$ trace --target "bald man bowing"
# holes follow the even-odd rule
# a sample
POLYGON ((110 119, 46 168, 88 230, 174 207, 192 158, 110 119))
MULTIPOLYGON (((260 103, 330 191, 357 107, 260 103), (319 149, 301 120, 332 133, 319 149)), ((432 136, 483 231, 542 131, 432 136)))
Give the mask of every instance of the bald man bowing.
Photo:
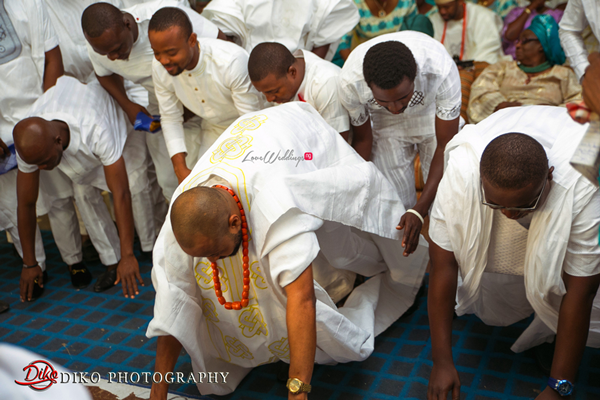
MULTIPOLYGON (((374 338, 405 312, 412 303, 420 285, 427 260, 425 249, 420 247, 408 260, 403 257, 395 222, 403 212, 402 203, 390 184, 372 164, 364 161, 309 104, 293 102, 242 116, 231 125, 198 163, 176 191, 169 216, 160 234, 154 254, 153 283, 157 292, 154 317, 147 331, 149 337, 158 336, 156 371, 164 374, 173 369, 182 346, 191 354, 194 371, 228 371, 227 383, 217 384, 197 383, 201 394, 225 394, 233 391, 242 379, 253 367, 282 360, 290 364, 288 387, 290 399, 305 399, 310 387, 313 364, 364 360, 373 352, 374 338), (347 273, 359 273, 372 278, 354 290, 351 284, 344 294, 327 292, 333 279, 347 273), (351 291, 344 305, 338 309, 336 300, 351 291)), ((167 383, 152 387, 152 399, 166 399, 167 383)))
MULTIPOLYGON (((123 280, 123 295, 134 297, 138 292, 136 280, 142 284, 137 261, 133 253, 134 219, 142 247, 146 251, 151 251, 157 232, 153 218, 147 218, 153 213, 149 190, 147 171, 148 159, 143 137, 130 132, 131 127, 127 125, 125 113, 118 107, 106 91, 97 83, 85 85, 73 78, 64 76, 58 79, 56 86, 49 90, 33 105, 27 117, 16 125, 13 132, 19 169, 17 179, 19 210, 19 233, 23 242, 33 240, 32 234, 35 223, 34 204, 38 194, 40 170, 50 170, 57 168, 71 180, 76 201, 91 238, 107 270, 98 280, 94 288, 98 293, 123 280), (118 232, 100 194, 103 189, 113 194, 115 216, 118 232)), ((74 236, 80 234, 77 226, 69 233, 74 236)))

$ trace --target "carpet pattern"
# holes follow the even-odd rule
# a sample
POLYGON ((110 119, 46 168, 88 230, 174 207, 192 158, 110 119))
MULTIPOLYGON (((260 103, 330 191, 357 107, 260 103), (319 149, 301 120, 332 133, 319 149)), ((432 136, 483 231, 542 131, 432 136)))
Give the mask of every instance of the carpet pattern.
MULTIPOLYGON (((0 234, 0 300, 10 303, 11 311, 0 315, 0 342, 12 343, 34 351, 74 371, 99 372, 104 378, 112 371, 137 372, 153 372, 156 340, 145 338, 145 330, 153 314, 154 291, 150 279, 151 261, 139 261, 145 285, 135 299, 124 299, 120 286, 101 293, 94 293, 91 286, 78 291, 71 286, 67 268, 61 259, 50 232, 44 230, 43 235, 47 256, 48 282, 43 296, 33 303, 20 303, 18 286, 21 262, 4 234, 0 234)), ((315 366, 310 399, 426 399, 427 384, 432 364, 425 295, 418 300, 419 307, 412 315, 401 318, 377 339, 374 353, 365 361, 329 366, 315 366)), ((535 398, 545 386, 546 376, 539 370, 528 351, 519 355, 510 351, 510 347, 529 321, 523 321, 505 328, 489 327, 472 315, 455 319, 453 326, 453 350, 462 385, 461 399, 475 400, 498 399, 518 400, 535 398)), ((276 380, 278 364, 257 367, 245 378, 235 392, 226 396, 209 396, 214 399, 248 400, 288 399, 285 385, 276 380)), ((581 364, 574 399, 600 400, 600 350, 587 348, 581 364)), ((195 384, 173 384, 171 389, 188 397, 209 399, 199 394, 195 384)), ((191 370, 190 357, 183 351, 174 370, 188 374, 191 370)), ((96 263, 87 265, 96 279, 103 271, 103 265, 96 263)))

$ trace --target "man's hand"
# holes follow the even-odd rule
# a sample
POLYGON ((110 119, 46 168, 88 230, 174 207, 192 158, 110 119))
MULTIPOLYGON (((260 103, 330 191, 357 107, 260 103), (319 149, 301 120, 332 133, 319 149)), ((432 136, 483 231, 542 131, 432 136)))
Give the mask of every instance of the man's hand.
POLYGON ((122 281, 122 285, 123 293, 126 298, 134 298, 134 294, 138 296, 139 292, 136 281, 139 281, 140 285, 144 287, 144 284, 139 271, 139 266, 137 260, 134 256, 129 256, 125 257, 122 257, 117 268, 117 280, 115 281, 115 285, 122 281))
POLYGON ((178 179, 179 185, 192 171, 187 167, 186 162, 186 158, 185 160, 186 153, 179 153, 171 157, 172 163, 173 163, 174 171, 178 179))
POLYGON ((0 139, 0 161, 10 155, 10 152, 7 145, 0 139))
POLYGON ((584 76, 582 80, 583 99, 587 107, 588 107, 593 111, 600 114, 600 53, 595 52, 589 55, 588 59, 590 64, 587 68, 584 76))
POLYGON ((400 230, 404 229, 404 232, 401 245, 404 249, 403 255, 406 257, 414 252, 417 248, 419 241, 419 236, 421 232, 422 224, 421 220, 415 215, 411 213, 407 212, 402 216, 400 221, 396 229, 400 230))
POLYGON ((510 107, 517 107, 522 105, 522 103, 518 102, 500 102, 502 103, 498 104, 494 110, 494 112, 498 111, 498 110, 510 107))
POLYGON ((460 396, 460 380, 456 369, 451 360, 449 362, 441 363, 436 363, 434 362, 428 386, 427 400, 446 400, 448 392, 452 392, 452 400, 459 400, 460 396))
POLYGON ((40 287, 43 287, 43 273, 39 265, 32 268, 22 268, 22 271, 20 281, 20 296, 21 302, 27 301, 31 301, 33 296, 33 291, 36 278, 40 287))
POLYGON ((124 107, 123 108, 129 119, 132 125, 134 124, 138 113, 142 112, 149 116, 149 118, 153 116, 148 112, 146 108, 136 103, 132 102, 129 103, 129 104, 124 107))
POLYGON ((571 399, 571 396, 567 396, 563 397, 559 395, 557 391, 554 390, 549 387, 545 387, 547 388, 539 394, 536 398, 536 400, 558 400, 571 399))

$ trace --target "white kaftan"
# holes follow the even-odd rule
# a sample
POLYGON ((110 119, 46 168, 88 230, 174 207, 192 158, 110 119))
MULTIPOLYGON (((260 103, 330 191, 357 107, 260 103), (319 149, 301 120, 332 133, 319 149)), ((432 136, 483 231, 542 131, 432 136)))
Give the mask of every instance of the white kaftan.
MULTIPOLYGON (((290 361, 288 337, 285 320, 286 298, 284 287, 293 281, 311 264, 318 271, 322 260, 336 268, 361 273, 372 278, 354 290, 342 308, 338 309, 325 290, 315 281, 317 337, 316 363, 360 361, 365 359, 373 352, 374 337, 390 326, 412 303, 421 283, 428 257, 423 246, 408 258, 403 258, 399 241, 403 234, 395 229, 396 222, 405 211, 394 189, 373 164, 365 162, 309 104, 298 102, 290 103, 245 115, 234 122, 202 158, 179 187, 174 197, 190 188, 224 182, 236 193, 243 205, 249 228, 250 294, 248 307, 238 311, 225 310, 215 298, 209 260, 186 255, 177 243, 168 218, 160 233, 154 252, 153 284, 157 292, 154 318, 148 327, 147 336, 172 335, 178 339, 191 357, 194 371, 230 371, 226 384, 197 384, 202 394, 225 394, 233 391, 243 377, 255 366, 279 360, 290 361), (312 151, 312 159, 303 156, 312 151), (254 158, 263 156, 270 162, 254 158)), ((241 253, 218 261, 223 294, 228 301, 240 299, 242 260, 241 253)))
POLYGON ((358 46, 350 55, 344 65, 340 80, 340 99, 350 115, 351 124, 355 126, 363 125, 370 117, 373 131, 373 144, 371 160, 393 184, 407 209, 416 205, 416 197, 413 161, 416 155, 415 144, 418 149, 422 165, 424 178, 427 179, 432 157, 436 147, 435 128, 435 116, 445 121, 459 118, 461 101, 461 85, 457 67, 441 44, 425 34, 409 31, 382 35, 358 46), (398 41, 406 45, 414 56, 417 66, 417 74, 415 79, 414 94, 408 107, 402 114, 394 115, 376 102, 363 74, 363 61, 367 51, 373 46, 384 41, 398 41))
POLYGON ((216 39, 198 38, 200 52, 197 65, 191 70, 184 70, 179 76, 171 76, 155 58, 152 62, 152 73, 161 116, 161 123, 170 157, 179 153, 191 153, 185 140, 183 128, 183 110, 184 106, 202 119, 203 136, 201 145, 204 151, 196 152, 196 161, 231 123, 243 114, 261 109, 263 104, 262 96, 252 85, 247 71, 248 53, 235 44, 216 39))
MULTIPOLYGON (((30 109, 28 116, 63 121, 69 126, 70 141, 57 168, 65 174, 72 181, 75 198, 85 225, 104 265, 116 264, 120 258, 120 247, 118 234, 107 209, 101 197, 101 190, 108 190, 103 167, 115 164, 122 156, 126 165, 131 194, 134 220, 143 250, 148 252, 152 249, 157 233, 153 218, 147 218, 153 214, 153 203, 150 199, 150 190, 147 173, 148 156, 145 144, 145 137, 132 130, 123 111, 103 88, 96 82, 85 85, 71 77, 63 76, 57 81, 57 85, 47 91, 30 109)), ((38 169, 37 165, 26 164, 17 154, 20 170, 25 173, 32 173, 38 169)), ((74 226, 72 235, 78 235, 78 227, 74 226)))
POLYGON ((340 99, 338 91, 341 68, 332 63, 322 59, 311 52, 307 50, 299 50, 293 55, 304 58, 305 64, 305 73, 304 78, 293 100, 298 101, 304 101, 312 105, 326 121, 327 123, 339 132, 345 132, 350 129, 350 125, 348 113, 342 105, 340 99))
POLYGON ((353 1, 349 0, 307 0, 300 2, 292 0, 212 0, 204 9, 202 14, 212 21, 228 36, 233 36, 235 41, 250 53, 257 44, 264 42, 278 42, 284 45, 293 53, 300 48, 311 51, 316 47, 330 45, 326 59, 331 61, 342 37, 348 32, 352 30, 359 20, 358 10, 353 1))
MULTIPOLYGON (((198 37, 217 38, 219 28, 187 6, 184 1, 168 0, 155 0, 149 2, 141 3, 129 8, 121 9, 134 17, 138 28, 138 38, 133 44, 128 60, 116 60, 112 61, 107 57, 94 52, 91 46, 86 42, 87 50, 96 74, 101 77, 116 74, 137 84, 141 84, 148 92, 148 111, 154 115, 159 114, 158 102, 154 93, 154 85, 152 79, 152 62, 154 55, 148 36, 148 28, 151 17, 158 10, 165 7, 178 7, 186 12, 198 37)), ((162 189, 165 198, 170 199, 178 183, 166 146, 163 131, 152 134, 146 133, 148 149, 155 165, 158 182, 162 189)), ((200 147, 202 138, 200 117, 193 117, 184 124, 185 138, 186 143, 190 149, 189 160, 193 164, 197 159, 197 153, 200 147)))
POLYGON ((593 0, 570 0, 567 5, 559 25, 559 34, 562 47, 571 65, 580 80, 584 74, 588 65, 588 53, 585 47, 582 35, 585 28, 589 25, 596 39, 600 40, 600 8, 597 1, 593 0))
MULTIPOLYGON (((467 23, 466 42, 464 46, 464 54, 461 60, 468 60, 481 61, 493 64, 501 60, 504 56, 501 40, 501 32, 503 25, 501 17, 497 14, 486 7, 471 3, 466 2, 467 23)), ((451 57, 456 55, 460 56, 463 32, 463 19, 459 20, 454 20, 448 21, 443 44, 447 50, 451 57)), ((444 35, 444 29, 445 23, 439 13, 435 13, 429 16, 434 28, 434 38, 441 42, 444 35)))
MULTIPOLYGON (((600 223, 600 194, 597 188, 569 165, 569 161, 587 126, 575 123, 565 110, 543 106, 503 109, 476 125, 468 125, 446 147, 446 168, 431 212, 430 237, 439 246, 454 253, 460 268, 460 280, 457 296, 456 314, 474 313, 489 325, 507 326, 535 313, 535 319, 511 348, 515 351, 522 351, 541 343, 556 333, 559 307, 565 291, 562 275, 563 271, 573 276, 591 276, 600 273, 600 247, 598 243, 598 227, 600 223), (531 216, 530 224, 521 227, 517 221, 511 221, 513 234, 505 237, 520 235, 525 243, 522 273, 514 273, 522 267, 498 268, 502 262, 498 245, 488 246, 501 229, 492 209, 481 204, 479 162, 482 153, 488 143, 500 135, 509 132, 519 132, 529 135, 542 144, 546 151, 550 166, 554 166, 552 185, 547 199, 531 216)), ((597 296, 593 307, 588 345, 600 347, 600 300, 597 296)), ((512 243, 513 252, 518 253, 524 243, 512 243)))

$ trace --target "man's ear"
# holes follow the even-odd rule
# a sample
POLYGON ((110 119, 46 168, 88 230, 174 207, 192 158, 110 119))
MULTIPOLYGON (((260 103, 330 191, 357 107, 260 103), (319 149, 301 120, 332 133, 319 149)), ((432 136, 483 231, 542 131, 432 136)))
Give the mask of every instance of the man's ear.
POLYGON ((553 176, 552 174, 554 170, 554 167, 553 166, 549 168, 548 177, 549 180, 552 181, 553 176))
POLYGON ((191 48, 192 47, 196 46, 197 38, 196 32, 195 34, 193 31, 188 40, 188 44, 191 48))
POLYGON ((231 214, 228 221, 229 225, 229 229, 230 233, 234 234, 238 233, 242 226, 242 222, 240 217, 239 216, 235 214, 231 214))
POLYGON ((295 79, 298 73, 298 72, 297 68, 293 65, 291 65, 288 69, 287 74, 293 79, 295 79))

